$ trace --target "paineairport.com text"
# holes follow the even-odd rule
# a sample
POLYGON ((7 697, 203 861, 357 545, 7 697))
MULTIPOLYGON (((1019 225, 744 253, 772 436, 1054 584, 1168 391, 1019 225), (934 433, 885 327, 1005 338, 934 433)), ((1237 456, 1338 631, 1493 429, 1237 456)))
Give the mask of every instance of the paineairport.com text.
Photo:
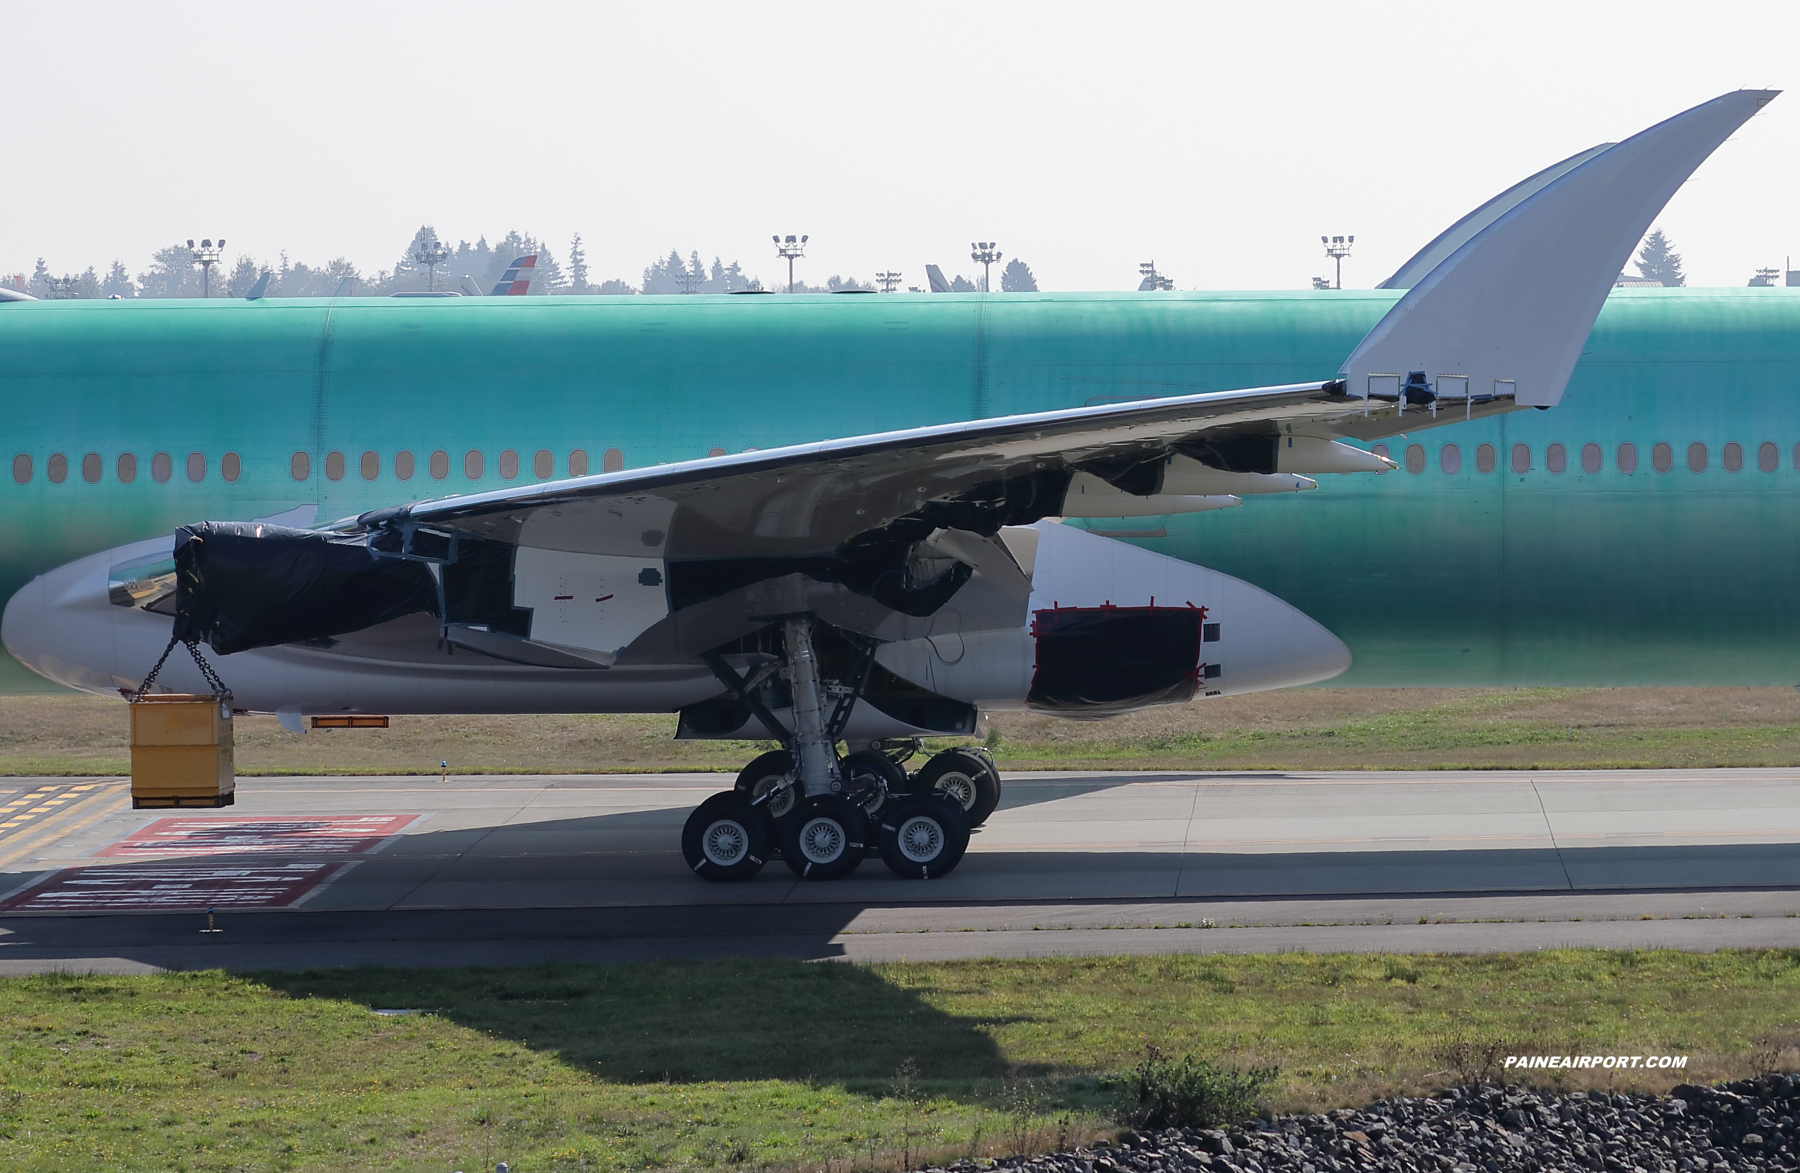
POLYGON ((1650 1069, 1684 1069, 1688 1062, 1688 1056, 1598 1055, 1536 1055, 1532 1056, 1507 1056, 1502 1064, 1505 1069, 1650 1069))

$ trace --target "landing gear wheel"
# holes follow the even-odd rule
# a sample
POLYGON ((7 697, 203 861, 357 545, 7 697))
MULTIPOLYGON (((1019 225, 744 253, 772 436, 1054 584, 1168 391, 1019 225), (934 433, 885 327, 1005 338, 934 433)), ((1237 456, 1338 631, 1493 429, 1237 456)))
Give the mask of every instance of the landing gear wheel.
POLYGON ((953 801, 935 794, 915 794, 893 804, 882 816, 878 830, 880 854, 891 871, 902 878, 925 879, 941 876, 955 868, 965 853, 969 839, 969 829, 963 809, 953 801))
POLYGON ((796 875, 808 880, 830 880, 847 875, 862 862, 869 824, 860 807, 839 795, 821 795, 802 799, 792 817, 786 821, 782 841, 782 859, 796 875))
POLYGON ((682 834, 683 857, 692 870, 703 878, 715 882, 732 882, 748 879, 759 872, 769 855, 769 830, 765 818, 746 798, 734 791, 714 795, 702 803, 688 818, 682 834))
POLYGON ((847 797, 860 806, 871 820, 876 819, 884 806, 907 793, 907 775, 901 767, 884 754, 873 750, 862 750, 847 755, 841 760, 840 769, 846 784, 847 797))
MULTIPOLYGON (((734 791, 748 799, 759 798, 780 786, 794 774, 793 758, 785 749, 765 753, 753 760, 738 774, 734 791)), ((778 845, 786 819, 794 810, 802 793, 802 789, 797 780, 756 806, 769 819, 771 846, 778 845)))
POLYGON ((912 789, 915 794, 939 793, 957 803, 966 814, 971 829, 981 826, 997 806, 1001 793, 1001 783, 997 770, 984 755, 969 749, 956 748, 943 751, 932 757, 914 777, 912 789))

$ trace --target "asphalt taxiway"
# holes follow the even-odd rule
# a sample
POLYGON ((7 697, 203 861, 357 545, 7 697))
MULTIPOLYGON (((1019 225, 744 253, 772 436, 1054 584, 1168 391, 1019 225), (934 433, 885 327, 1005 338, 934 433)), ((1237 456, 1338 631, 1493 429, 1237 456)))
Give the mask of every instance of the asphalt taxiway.
POLYGON ((237 806, 218 811, 131 811, 122 780, 0 780, 0 973, 55 969, 248 968, 356 964, 487 964, 664 957, 769 956, 863 960, 1161 952, 1309 950, 1488 951, 1586 945, 1697 948, 1800 945, 1800 770, 1619 771, 1008 775, 1005 800, 952 876, 923 883, 895 878, 874 858, 846 881, 801 882, 777 862, 747 884, 712 886, 689 875, 676 848, 686 811, 729 780, 719 775, 496 776, 436 778, 240 778, 237 806), (222 932, 201 935, 208 906, 222 932))

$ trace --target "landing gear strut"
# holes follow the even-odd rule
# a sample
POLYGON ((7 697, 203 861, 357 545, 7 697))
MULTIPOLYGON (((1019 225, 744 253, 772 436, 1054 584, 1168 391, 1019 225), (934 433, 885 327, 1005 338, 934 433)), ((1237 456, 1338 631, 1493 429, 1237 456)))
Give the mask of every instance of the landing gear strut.
POLYGON ((874 644, 869 644, 851 676, 857 687, 825 682, 813 644, 811 619, 791 617, 780 624, 786 675, 792 695, 793 730, 784 727, 758 696, 758 688, 774 670, 771 665, 747 682, 718 654, 705 658, 732 698, 745 704, 784 748, 758 756, 739 775, 732 791, 709 798, 689 817, 682 836, 683 855, 691 869, 704 878, 724 883, 753 877, 776 850, 797 877, 821 880, 848 876, 868 854, 877 853, 897 876, 922 879, 945 875, 963 858, 972 828, 985 820, 999 800, 1000 778, 983 751, 955 749, 938 753, 911 779, 900 764, 910 751, 904 742, 898 760, 877 741, 839 758, 836 747, 873 662, 874 644))

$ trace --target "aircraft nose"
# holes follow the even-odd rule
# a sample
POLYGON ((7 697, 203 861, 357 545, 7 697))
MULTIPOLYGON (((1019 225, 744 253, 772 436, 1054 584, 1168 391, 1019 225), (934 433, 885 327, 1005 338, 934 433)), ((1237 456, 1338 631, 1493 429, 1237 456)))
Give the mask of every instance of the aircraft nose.
POLYGON ((110 580, 112 567, 168 553, 173 538, 165 537, 113 549, 72 562, 33 579, 13 595, 0 618, 0 644, 26 667, 49 680, 84 691, 115 695, 120 689, 134 689, 167 642, 172 621, 168 617, 111 604, 110 580))

